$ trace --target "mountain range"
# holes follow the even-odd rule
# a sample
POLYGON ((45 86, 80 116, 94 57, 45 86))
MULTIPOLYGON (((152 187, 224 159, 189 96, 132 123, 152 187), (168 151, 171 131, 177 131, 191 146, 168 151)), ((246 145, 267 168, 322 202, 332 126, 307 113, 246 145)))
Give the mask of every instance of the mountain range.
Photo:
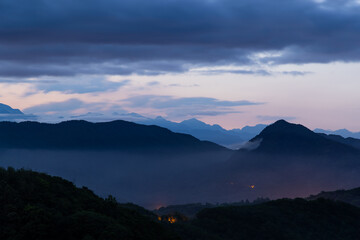
POLYGON ((190 151, 226 150, 225 148, 213 143, 205 141, 201 141, 190 135, 185 134, 175 133, 167 129, 156 126, 148 126, 120 120, 104 123, 91 123, 86 121, 76 120, 54 124, 31 122, 0 122, 0 148, 17 149, 72 149, 91 150, 100 149, 130 151, 130 150, 141 151, 147 150, 186 151, 190 151))
MULTIPOLYGON (((148 118, 136 113, 117 113, 115 112, 110 115, 99 113, 94 113, 90 112, 85 114, 69 116, 57 116, 55 121, 54 117, 38 117, 32 114, 24 114, 18 109, 14 109, 9 106, 4 104, 0 104, 0 121, 26 121, 39 119, 44 122, 51 122, 58 123, 59 121, 74 120, 84 120, 92 122, 103 122, 119 120, 123 120, 145 125, 154 125, 169 129, 174 132, 179 133, 189 134, 199 139, 200 140, 213 142, 231 149, 240 149, 248 141, 260 133, 267 125, 261 124, 228 130, 223 128, 217 124, 211 125, 194 118, 178 122, 169 121, 160 116, 153 118, 148 118)), ((314 132, 322 134, 341 136, 347 140, 336 139, 342 142, 346 141, 349 142, 355 146, 360 146, 356 139, 360 139, 360 133, 354 133, 344 129, 334 131, 319 129, 315 129, 314 132)), ((332 140, 336 140, 335 136, 332 140)))
POLYGON ((75 182, 79 186, 86 185, 102 196, 112 194, 123 202, 133 202, 152 209, 171 204, 182 204, 192 202, 234 202, 246 199, 253 200, 260 197, 276 198, 306 196, 322 191, 327 191, 357 187, 360 180, 360 150, 350 144, 332 139, 328 136, 315 133, 302 125, 289 123, 282 120, 268 126, 239 150, 230 150, 211 142, 201 141, 189 135, 176 133, 161 127, 144 125, 123 121, 117 121, 101 123, 92 123, 77 120, 53 124, 30 122, 15 123, 7 122, 0 123, 0 166, 31 169, 63 177, 75 182))

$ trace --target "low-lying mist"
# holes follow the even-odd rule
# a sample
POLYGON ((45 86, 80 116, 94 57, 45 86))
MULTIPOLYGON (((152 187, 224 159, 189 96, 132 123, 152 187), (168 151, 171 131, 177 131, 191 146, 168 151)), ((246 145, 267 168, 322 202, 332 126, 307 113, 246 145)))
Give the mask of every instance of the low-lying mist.
POLYGON ((359 164, 343 165, 340 158, 336 164, 333 160, 316 159, 287 156, 272 158, 265 156, 244 155, 240 158, 231 158, 232 152, 176 153, 169 154, 163 153, 140 154, 116 151, 35 150, 8 149, 0 151, 0 166, 30 169, 62 177, 73 182, 79 186, 85 186, 104 197, 110 194, 116 197, 119 202, 131 202, 152 209, 171 204, 181 204, 197 202, 208 202, 212 203, 233 202, 247 199, 252 200, 258 197, 268 197, 272 199, 286 197, 302 197, 324 191, 356 187, 360 184, 359 164))

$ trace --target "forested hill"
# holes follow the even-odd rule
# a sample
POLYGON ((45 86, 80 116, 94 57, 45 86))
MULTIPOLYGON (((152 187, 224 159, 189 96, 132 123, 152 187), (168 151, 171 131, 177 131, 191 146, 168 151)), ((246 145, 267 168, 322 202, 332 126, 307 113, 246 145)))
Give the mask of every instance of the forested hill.
POLYGON ((291 200, 287 199, 278 200, 250 206, 227 206, 204 209, 198 213, 195 219, 190 220, 177 218, 173 216, 161 217, 161 223, 156 215, 138 206, 131 204, 120 204, 112 197, 102 199, 86 188, 77 188, 71 182, 44 174, 24 170, 4 169, 0 168, 0 240, 16 239, 21 240, 29 239, 46 240, 123 240, 226 240, 240 239, 257 240, 277 240, 281 239, 304 240, 358 240, 360 235, 360 208, 345 203, 322 199, 311 201, 300 199, 291 200))
POLYGON ((348 203, 358 207, 360 207, 360 187, 358 188, 356 188, 348 190, 341 190, 325 192, 322 192, 316 195, 313 195, 308 198, 310 200, 321 198, 329 199, 335 201, 340 201, 348 203))
POLYGON ((313 201, 307 201, 303 199, 283 199, 252 206, 234 206, 205 209, 198 213, 197 218, 191 221, 179 224, 174 226, 178 233, 186 240, 232 240, 236 239, 259 240, 356 240, 360 239, 360 208, 341 202, 334 202, 330 200, 320 199, 313 201))
POLYGON ((98 197, 86 188, 76 188, 72 183, 60 178, 25 170, 15 170, 11 168, 7 170, 0 168, 0 240, 16 239, 59 240, 90 240, 94 239, 113 240, 134 239, 139 240, 168 239, 177 239, 162 226, 150 212, 134 205, 120 205, 112 198, 103 199, 98 197))

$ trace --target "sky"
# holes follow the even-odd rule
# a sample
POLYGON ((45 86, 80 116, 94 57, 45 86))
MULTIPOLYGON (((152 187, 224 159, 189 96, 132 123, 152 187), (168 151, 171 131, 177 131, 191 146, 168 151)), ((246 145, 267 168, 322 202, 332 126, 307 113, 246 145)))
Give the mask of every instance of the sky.
POLYGON ((61 116, 75 116, 89 113, 99 113, 110 116, 135 112, 148 117, 162 116, 174 122, 194 117, 211 124, 217 123, 228 129, 263 123, 271 123, 281 118, 313 128, 335 129, 346 128, 353 131, 360 131, 360 62, 360 1, 348 0, 147 0, 0 0, 0 102, 22 110, 25 114, 33 114, 41 119, 57 119, 61 116))

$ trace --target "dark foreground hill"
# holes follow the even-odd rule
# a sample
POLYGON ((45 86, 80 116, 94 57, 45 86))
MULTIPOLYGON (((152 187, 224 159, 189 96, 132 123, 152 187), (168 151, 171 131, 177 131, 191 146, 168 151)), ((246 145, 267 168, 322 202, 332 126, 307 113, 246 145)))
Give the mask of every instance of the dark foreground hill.
POLYGON ((340 201, 348 203, 358 207, 360 207, 360 188, 353 188, 355 189, 345 190, 340 190, 328 192, 322 192, 316 195, 313 195, 308 198, 310 200, 321 198, 329 199, 335 201, 340 201))
POLYGON ((87 188, 77 188, 70 182, 60 178, 30 171, 9 169, 7 170, 0 168, 0 239, 5 240, 15 239, 22 240, 28 239, 47 240, 110 240, 114 239, 137 240, 181 240, 231 240, 236 239, 259 240, 277 240, 281 239, 304 240, 358 240, 360 235, 360 209, 356 207, 345 203, 322 199, 311 201, 300 199, 291 200, 285 199, 249 206, 227 206, 204 209, 198 213, 195 219, 189 221, 185 218, 170 216, 159 221, 157 216, 142 208, 132 204, 120 204, 111 196, 105 199, 100 198, 87 188))
POLYGON ((142 239, 146 240, 161 239, 178 239, 161 225, 151 213, 134 205, 120 205, 111 197, 104 199, 98 197, 86 188, 76 188, 72 183, 60 178, 34 172, 21 170, 17 171, 11 168, 7 170, 0 168, 0 239, 5 240, 11 239, 64 240, 82 240, 101 239, 105 240, 118 239, 142 239))
POLYGON ((360 209, 345 203, 321 199, 313 201, 308 201, 301 199, 292 200, 284 199, 251 206, 236 206, 213 208, 205 209, 198 213, 197 218, 191 221, 174 225, 174 229, 185 239, 190 240, 231 240, 236 239, 259 240, 356 240, 360 239, 360 209))
POLYGON ((184 134, 174 133, 167 129, 155 126, 147 126, 120 120, 111 122, 94 123, 78 120, 80 121, 69 121, 56 124, 52 124, 33 122, 23 122, 19 123, 9 122, 0 122, 0 148, 25 149, 57 149, 106 150, 134 150, 138 151, 155 150, 202 151, 215 150, 226 150, 225 148, 210 142, 201 141, 190 135, 184 134))

